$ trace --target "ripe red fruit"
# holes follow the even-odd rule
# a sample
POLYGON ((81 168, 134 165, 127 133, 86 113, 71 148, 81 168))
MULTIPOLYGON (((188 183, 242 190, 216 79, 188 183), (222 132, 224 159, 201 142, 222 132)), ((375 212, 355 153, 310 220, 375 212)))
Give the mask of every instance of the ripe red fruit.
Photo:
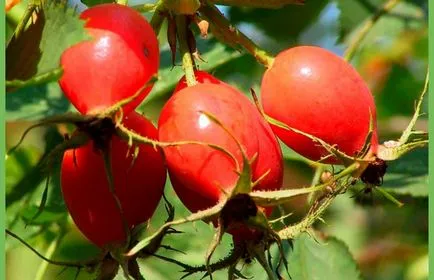
MULTIPOLYGON (((61 63, 64 72, 59 83, 66 96, 81 114, 94 114, 111 106, 122 100, 132 96, 149 81, 158 70, 159 62, 158 42, 147 20, 131 8, 115 4, 104 4, 86 10, 81 17, 88 20, 86 24, 87 30, 93 38, 88 41, 81 42, 69 48, 62 54, 61 63)), ((135 109, 148 94, 153 86, 151 85, 144 89, 136 99, 123 107, 124 113, 127 114, 135 109)))
MULTIPOLYGON (((101 152, 95 150, 93 143, 88 144, 74 150, 67 151, 64 155, 61 170, 61 183, 64 200, 73 219, 80 230, 88 239, 99 247, 103 247, 110 244, 120 244, 125 241, 125 237, 121 216, 110 192, 101 152)), ((120 201, 126 219, 130 228, 146 221, 152 216, 162 196, 166 178, 166 171, 161 153, 146 145, 140 144, 138 156, 133 160, 134 147, 129 149, 128 143, 114 135, 111 142, 111 153, 112 169, 116 193, 120 201)), ((142 135, 157 140, 157 131, 151 122, 134 112, 124 119, 124 125, 142 135)))
MULTIPOLYGON (((225 125, 243 146, 249 158, 258 153, 258 157, 253 166, 253 180, 257 179, 270 169, 268 176, 254 189, 265 189, 269 190, 282 188, 283 168, 282 155, 276 139, 269 126, 262 118, 252 103, 240 92, 226 84, 198 84, 192 87, 188 87, 174 94, 165 105, 161 113, 159 121, 159 137, 161 141, 168 142, 186 140, 192 140, 219 145, 234 155, 242 167, 242 155, 236 143, 229 134, 198 111, 205 111, 213 114, 225 125)), ((172 184, 179 198, 190 211, 195 212, 214 206, 224 195, 223 191, 229 191, 233 189, 238 178, 234 162, 220 151, 207 147, 193 144, 166 148, 164 150, 172 184)))
MULTIPOLYGON (((371 143, 371 151, 375 154, 378 144, 376 125, 376 108, 372 94, 363 80, 353 67, 335 54, 318 47, 302 46, 286 50, 277 55, 271 67, 264 74, 261 87, 261 97, 265 113, 291 127, 313 135, 332 145, 337 145, 338 149, 351 156, 355 156, 362 148, 369 130, 370 116, 372 116, 374 127, 374 132, 371 143)), ((272 126, 274 132, 286 145, 307 158, 316 161, 329 154, 326 150, 308 138, 291 131, 272 126)), ((326 159, 325 163, 338 163, 335 157, 326 159)))
POLYGON ((111 3, 96 5, 82 12, 80 18, 86 20, 85 28, 90 28, 106 30, 116 33, 136 52, 138 56, 145 55, 151 62, 152 72, 156 73, 158 71, 160 54, 159 53, 159 45, 158 40, 154 32, 152 27, 144 17, 137 11, 127 6, 111 3))

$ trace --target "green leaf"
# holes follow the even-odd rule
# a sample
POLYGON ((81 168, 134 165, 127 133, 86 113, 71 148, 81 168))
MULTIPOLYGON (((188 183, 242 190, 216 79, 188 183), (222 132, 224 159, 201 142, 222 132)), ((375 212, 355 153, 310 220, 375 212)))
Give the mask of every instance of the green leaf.
POLYGON ((75 110, 68 100, 63 94, 57 82, 52 82, 47 84, 24 88, 6 94, 6 121, 27 120, 40 120, 47 117, 64 113, 69 111, 75 110))
POLYGON ((362 1, 354 1, 340 0, 336 0, 337 3, 340 10, 339 23, 340 21, 340 28, 339 37, 341 41, 359 25, 363 21, 368 18, 371 14, 375 12, 378 6, 385 1, 380 0, 362 1))
POLYGON ((113 1, 107 0, 85 0, 81 1, 81 2, 89 7, 90 7, 101 4, 108 3, 113 3, 113 1))
POLYGON ((66 6, 66 1, 57 1, 53 0, 42 6, 37 13, 37 20, 23 33, 18 37, 14 37, 7 46, 6 53, 6 80, 24 80, 29 79, 37 74, 43 74, 59 67, 60 57, 64 50, 73 45, 79 42, 90 38, 84 28, 84 21, 80 20, 74 10, 66 6))
POLYGON ((327 0, 316 0, 314 1, 305 1, 305 5, 289 5, 276 10, 272 9, 259 9, 231 7, 228 14, 231 22, 234 24, 247 23, 251 23, 265 34, 277 40, 288 42, 297 38, 310 24, 314 22, 329 1, 327 0))
POLYGON ((416 150, 394 161, 388 163, 388 168, 385 176, 383 185, 380 187, 387 189, 388 192, 404 195, 420 196, 424 197, 428 196, 429 191, 428 182, 428 148, 416 150))
MULTIPOLYGON (((45 161, 48 154, 55 146, 63 141, 63 138, 55 128, 49 128, 46 133, 45 136, 46 145, 44 154, 41 155, 31 148, 27 147, 20 148, 10 155, 6 161, 6 207, 9 207, 20 200, 25 195, 34 191, 43 184, 48 172, 44 167, 43 162, 45 161)), ((53 175, 50 185, 56 184, 60 185, 58 177, 59 170, 49 170, 58 175, 53 175)))
MULTIPOLYGON (((374 25, 369 31, 362 43, 364 45, 371 47, 377 53, 382 49, 390 47, 390 44, 401 35, 404 30, 413 30, 418 29, 422 26, 426 25, 426 20, 422 9, 410 3, 402 2, 396 5, 389 14, 384 14, 374 25)), ((363 23, 383 5, 385 1, 375 0, 369 2, 365 1, 355 1, 337 0, 340 11, 340 41, 345 41, 358 30, 363 23)))
POLYGON ((376 94, 376 101, 378 116, 378 118, 385 118, 396 115, 401 115, 412 116, 414 112, 415 100, 417 100, 424 82, 423 80, 416 79, 410 71, 409 68, 398 65, 393 65, 390 75, 382 91, 376 94))
POLYGON ((356 263, 349 251, 347 246, 341 241, 333 237, 329 237, 324 240, 317 239, 318 243, 306 233, 301 235, 293 241, 293 250, 289 254, 288 259, 289 273, 293 280, 329 279, 337 280, 342 279, 346 280, 349 279, 362 279, 356 263))
POLYGON ((51 224, 51 223, 59 221, 62 217, 65 217, 66 213, 67 212, 59 212, 58 209, 51 207, 44 207, 43 211, 41 213, 39 207, 35 205, 32 205, 23 211, 22 216, 25 222, 29 225, 38 225, 51 224))

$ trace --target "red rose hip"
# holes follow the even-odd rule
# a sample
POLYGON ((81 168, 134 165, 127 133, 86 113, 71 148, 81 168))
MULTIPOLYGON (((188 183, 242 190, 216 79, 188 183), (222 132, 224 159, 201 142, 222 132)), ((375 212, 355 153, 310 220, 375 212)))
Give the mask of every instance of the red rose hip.
MULTIPOLYGON (((69 212, 80 231, 92 242, 100 247, 122 244, 126 238, 121 216, 110 190, 101 153, 95 149, 94 144, 91 142, 77 149, 67 151, 64 155, 61 170, 61 183, 63 196, 69 212)), ((114 135, 111 141, 111 158, 115 192, 119 199, 127 222, 130 228, 146 221, 152 216, 162 196, 166 178, 166 171, 161 152, 154 150, 151 146, 140 144, 138 156, 134 159, 134 147, 129 148, 127 142, 114 135)), ((124 119, 124 125, 142 135, 157 140, 157 131, 151 122, 134 112, 124 119)))
MULTIPOLYGON (((61 65, 64 71, 59 84, 66 96, 81 114, 97 114, 123 100, 133 96, 150 81, 152 76, 157 73, 159 65, 159 52, 157 39, 150 25, 145 18, 131 8, 116 4, 101 4, 86 10, 82 13, 81 18, 87 20, 85 27, 92 39, 81 42, 65 50, 61 58, 61 65)), ((152 85, 147 85, 133 101, 123 106, 124 115, 133 111, 150 92, 152 85)))
MULTIPOLYGON (((350 156, 355 156, 362 148, 369 130, 370 117, 372 117, 374 131, 371 143, 371 151, 375 154, 378 144, 376 125, 376 109, 373 96, 366 84, 353 67, 341 58, 330 52, 318 47, 302 46, 286 50, 277 55, 272 65, 264 74, 261 87, 261 97, 265 113, 271 117, 291 127, 315 136, 336 147, 341 151, 350 156)), ((272 126, 273 130, 280 139, 291 148, 302 155, 312 160, 317 161, 329 154, 326 150, 306 137, 291 131, 272 126)), ((329 157, 324 163, 338 163, 336 157, 329 157)))
MULTIPOLYGON (((219 145, 234 155, 242 166, 242 154, 236 143, 226 131, 198 111, 204 111, 215 115, 231 132, 244 148, 249 158, 257 153, 258 157, 252 167, 254 181, 270 170, 268 175, 254 189, 271 190, 280 189, 282 185, 283 173, 283 164, 281 151, 276 139, 269 126, 262 118, 252 103, 241 93, 227 84, 211 84, 207 83, 185 88, 173 95, 166 104, 161 113, 159 121, 159 139, 164 142, 185 141, 197 141, 219 145)), ((223 191, 231 191, 235 185, 238 178, 234 162, 225 154, 210 147, 192 144, 165 148, 164 150, 172 184, 179 198, 190 211, 195 212, 214 206, 225 195, 223 191)))

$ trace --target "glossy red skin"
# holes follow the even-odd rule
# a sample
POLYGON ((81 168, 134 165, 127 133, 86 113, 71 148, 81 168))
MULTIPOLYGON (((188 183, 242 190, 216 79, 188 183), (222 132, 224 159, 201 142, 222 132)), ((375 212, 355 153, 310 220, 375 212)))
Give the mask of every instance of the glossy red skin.
MULTIPOLYGON (((122 244, 125 240, 125 236, 121 217, 109 189, 108 183, 101 154, 95 151, 92 142, 75 150, 68 150, 64 155, 61 170, 61 183, 63 196, 69 212, 78 228, 88 239, 99 247, 114 246, 122 244)), ((148 145, 139 145, 139 152, 137 158, 132 162, 135 147, 131 148, 127 158, 128 143, 113 135, 112 142, 112 167, 115 185, 115 191, 121 203, 127 221, 131 228, 149 219, 154 212, 162 196, 166 178, 166 170, 161 152, 156 151, 148 145)), ((124 125, 142 135, 157 140, 157 131, 151 122, 133 111, 124 121, 124 125)))
MULTIPOLYGON (((374 126, 371 152, 376 153, 378 142, 376 120, 376 109, 373 96, 364 81, 352 66, 336 55, 319 47, 303 46, 289 49, 282 52, 276 57, 272 66, 264 74, 261 87, 261 97, 265 113, 289 126, 318 137, 349 155, 354 156, 362 148, 369 130, 370 115, 372 115, 374 126)), ((291 148, 302 155, 314 161, 320 160, 323 156, 328 155, 327 151, 309 139, 294 132, 272 126, 273 130, 280 139, 291 148)), ((336 158, 329 158, 325 163, 335 164, 339 163, 336 158)))
MULTIPOLYGON (((283 179, 283 165, 281 152, 276 139, 269 126, 264 121, 254 106, 242 93, 223 82, 219 85, 211 84, 200 84, 187 88, 175 93, 162 110, 159 121, 159 136, 161 141, 170 141, 193 140, 220 145, 236 156, 238 162, 242 164, 241 154, 233 139, 220 127, 212 122, 201 130, 199 110, 212 113, 230 130, 246 149, 249 158, 258 152, 258 159, 253 165, 253 179, 255 180, 270 169, 270 173, 255 189, 273 190, 281 188, 283 179)), ((179 198, 190 211, 195 212, 214 206, 222 196, 221 188, 230 191, 235 185, 238 177, 234 172, 235 166, 231 160, 222 153, 211 148, 197 145, 171 147, 165 149, 166 159, 172 184, 179 198)), ((266 210, 267 215, 271 213, 271 208, 266 210)))
POLYGON ((138 56, 145 55, 151 62, 152 72, 155 73, 158 71, 159 63, 159 45, 157 37, 154 32, 152 27, 148 22, 145 17, 135 10, 127 6, 113 3, 107 3, 94 6, 82 12, 80 18, 86 20, 85 28, 90 28, 108 30, 117 34, 122 37, 131 48, 136 51, 138 56))
MULTIPOLYGON (((126 43, 120 36, 112 32, 98 29, 87 29, 90 34, 94 39, 82 42, 71 47, 64 52, 61 57, 61 62, 64 72, 59 82, 59 84, 66 96, 81 114, 95 114, 111 106, 124 99, 133 96, 144 85, 148 82, 154 73, 151 70, 151 62, 144 55, 138 56, 126 43)), ((141 95, 134 100, 123 107, 124 113, 127 114, 135 109, 151 90, 152 86, 149 86, 142 91, 141 95)))
MULTIPOLYGON (((226 84, 212 75, 204 71, 196 70, 194 71, 195 75, 196 81, 201 84, 205 83, 218 84, 226 84)), ((174 90, 174 94, 175 93, 187 87, 188 86, 187 84, 185 74, 179 81, 177 85, 174 90)))

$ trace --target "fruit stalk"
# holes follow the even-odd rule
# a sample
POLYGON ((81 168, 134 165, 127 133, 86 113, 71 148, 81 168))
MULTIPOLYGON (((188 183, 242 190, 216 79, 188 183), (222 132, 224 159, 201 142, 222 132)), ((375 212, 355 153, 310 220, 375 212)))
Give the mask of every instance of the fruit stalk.
POLYGON ((344 56, 345 60, 350 61, 353 57, 356 51, 359 47, 361 43, 371 29, 374 25, 383 15, 388 13, 398 4, 400 0, 388 0, 380 9, 369 18, 361 28, 355 35, 353 39, 350 42, 348 47, 345 52, 344 56))
POLYGON ((232 43, 238 44, 242 46, 247 52, 254 56, 257 61, 265 66, 265 67, 270 68, 273 62, 274 58, 264 50, 257 46, 253 41, 240 31, 233 26, 217 8, 213 5, 208 5, 204 4, 199 10, 202 16, 224 35, 224 37, 232 43))
POLYGON ((186 16, 178 15, 180 16, 176 16, 177 33, 180 49, 182 60, 182 66, 185 73, 187 85, 190 86, 197 84, 196 78, 194 72, 194 64, 192 56, 190 52, 190 49, 188 45, 187 35, 187 31, 188 25, 186 16))

